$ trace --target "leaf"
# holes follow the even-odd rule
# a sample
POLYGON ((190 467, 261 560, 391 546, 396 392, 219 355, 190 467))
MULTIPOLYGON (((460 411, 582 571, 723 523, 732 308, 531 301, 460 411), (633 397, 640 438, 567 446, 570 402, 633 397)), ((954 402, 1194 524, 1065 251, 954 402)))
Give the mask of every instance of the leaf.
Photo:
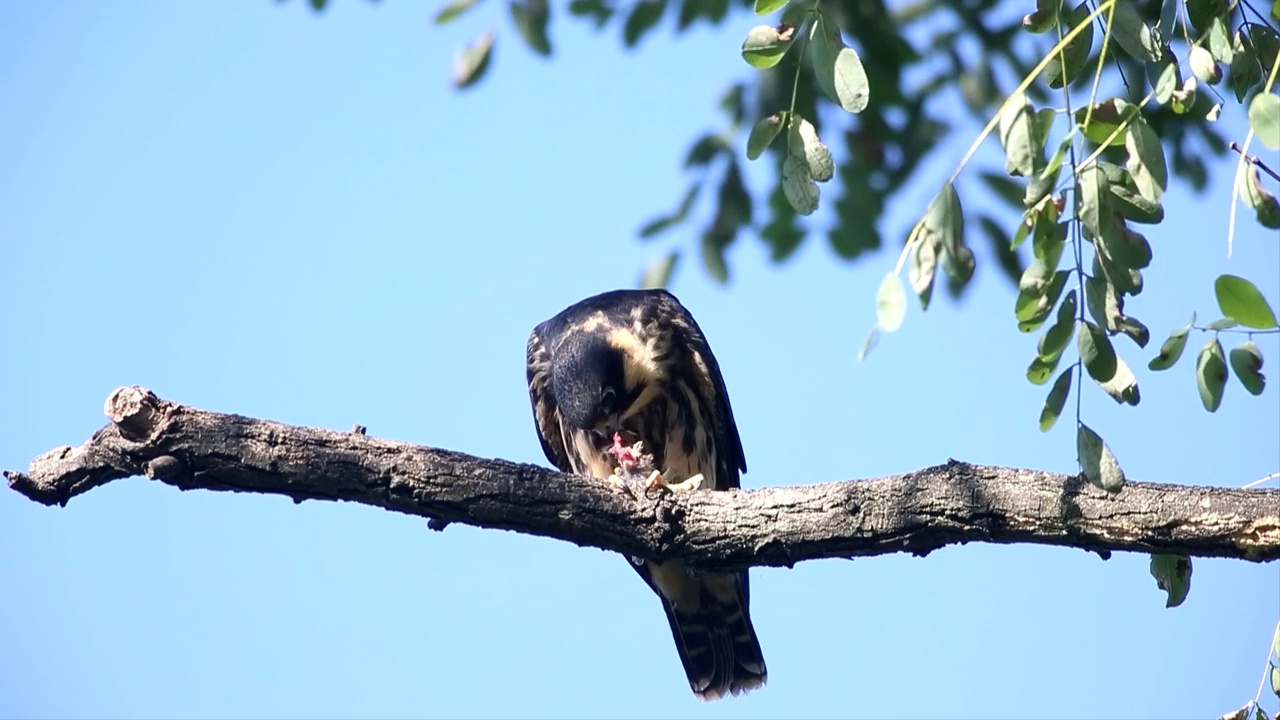
POLYGON ((1047 396, 1040 417, 1040 430, 1045 433, 1053 427, 1061 413, 1070 392, 1072 382, 1073 368, 1068 368, 1059 375, 1047 396))
POLYGON ((811 25, 811 51, 810 56, 815 76, 819 84, 830 99, 845 110, 855 114, 863 111, 868 103, 870 91, 868 78, 859 56, 855 50, 845 46, 837 28, 828 28, 825 18, 821 17, 811 25))
POLYGON ((1088 139, 1096 144, 1110 147, 1124 144, 1126 140, 1125 132, 1116 132, 1120 127, 1134 122, 1139 115, 1139 107, 1119 98, 1113 98, 1088 107, 1079 108, 1075 114, 1076 123, 1088 139))
POLYGON ((680 257, 679 252, 673 251, 651 263, 644 272, 640 281, 640 287, 646 289, 666 288, 680 257))
POLYGON ((789 112, 782 111, 763 118, 754 125, 749 135, 747 145, 747 156, 749 160, 755 160, 772 144, 788 120, 789 112))
POLYGON ((788 141, 788 151, 805 162, 810 176, 815 182, 827 182, 834 176, 834 166, 830 151, 820 140, 813 125, 806 118, 796 115, 791 117, 788 141))
POLYGON ((998 196, 1012 206, 1020 210, 1024 208, 1024 189, 1019 182, 1003 174, 990 171, 984 171, 979 174, 979 178, 998 196))
POLYGON ((706 272, 717 282, 723 284, 728 281, 728 267, 724 255, 724 251, 728 243, 723 235, 717 232, 713 226, 702 234, 700 245, 702 259, 706 272))
POLYGON ((1207 411, 1215 412, 1220 406, 1228 374, 1221 345, 1216 337, 1203 346, 1198 357, 1196 370, 1197 384, 1202 403, 1207 411))
POLYGON ((1108 492, 1120 492, 1125 482, 1125 475, 1113 453, 1100 436, 1086 425, 1082 423, 1078 426, 1077 439, 1077 450, 1082 469, 1088 481, 1108 492))
POLYGON ((743 43, 741 51, 743 57, 749 64, 758 69, 767 69, 779 63, 789 48, 794 38, 794 28, 787 26, 774 27, 766 25, 760 25, 751 29, 743 43))
POLYGON ((634 47, 645 34, 654 28, 661 19, 666 9, 666 0, 640 0, 633 7, 625 23, 623 33, 624 44, 628 47, 634 47))
POLYGON ((1270 150, 1280 150, 1280 96, 1270 93, 1258 93, 1251 102, 1248 111, 1248 117, 1250 125, 1257 137, 1270 150))
POLYGON ((1013 176, 1030 176, 1036 172, 1035 163, 1043 155, 1043 142, 1036 138, 1033 107, 1024 95, 1020 94, 1007 102, 1005 111, 1001 113, 999 121, 999 138, 1006 155, 1006 172, 1013 176))
MULTIPOLYGON (((1055 272, 1042 297, 1035 301, 1035 305, 1031 309, 1028 317, 1019 317, 1018 327, 1021 332, 1032 332, 1039 328, 1047 318, 1060 297, 1070 273, 1067 269, 1055 272)), ((1015 313, 1024 314, 1027 310, 1021 306, 1022 295, 1020 292, 1018 301, 1015 305, 1015 313)))
POLYGON ((917 243, 911 254, 908 270, 908 279, 913 291, 919 297, 923 311, 927 310, 930 299, 937 266, 936 257, 936 245, 927 239, 922 242, 917 243))
POLYGON ((1167 104, 1172 98, 1174 92, 1178 89, 1180 82, 1177 62, 1171 61, 1165 64, 1154 87, 1156 101, 1162 105, 1167 104))
POLYGON ((1197 45, 1190 49, 1188 61, 1193 73, 1201 82, 1205 82, 1211 85, 1215 85, 1223 79, 1223 72, 1209 50, 1197 45))
POLYGON ((548 34, 548 25, 550 17, 550 7, 549 0, 526 0, 522 2, 512 2, 508 5, 517 31, 533 51, 542 56, 549 56, 552 52, 552 47, 548 34))
POLYGON ((1139 114, 1130 124, 1124 134, 1124 142, 1128 155, 1128 168, 1142 197, 1154 203, 1158 203, 1167 186, 1168 176, 1163 147, 1158 136, 1139 114))
POLYGON ((1081 74, 1088 60, 1093 41, 1093 28, 1088 19, 1091 12, 1086 2, 1082 2, 1062 16, 1062 27, 1064 36, 1069 29, 1084 23, 1089 23, 1079 34, 1064 47, 1060 53, 1055 53, 1051 61, 1042 72, 1042 77, 1051 88, 1057 89, 1077 79, 1081 74))
POLYGON ((690 149, 686 157, 684 165, 686 169, 708 165, 716 156, 722 153, 727 154, 731 153, 732 149, 722 136, 711 134, 706 134, 701 137, 690 149))
POLYGON ((1261 394, 1265 387, 1265 376, 1260 372, 1263 365, 1263 357, 1258 347, 1251 340, 1247 340, 1232 349, 1229 355, 1230 367, 1240 382, 1250 394, 1257 396, 1261 394))
MULTIPOLYGON (((1216 17, 1210 21, 1208 33, 1208 48, 1212 57, 1221 62, 1230 64, 1234 58, 1234 52, 1231 46, 1228 29, 1222 17, 1216 17)), ((1218 78, 1222 76, 1219 71, 1218 78)))
POLYGON ((1048 329, 1038 344, 1037 357, 1042 360, 1055 363, 1061 355, 1071 338, 1075 328, 1076 316, 1078 305, 1076 290, 1072 289, 1063 300, 1058 309, 1055 323, 1048 329))
POLYGON ((1274 694, 1278 697, 1280 697, 1280 666, 1273 665, 1270 667, 1269 678, 1270 686, 1274 694))
POLYGON ((603 27, 613 15, 615 11, 611 5, 606 4, 604 0, 572 0, 568 7, 570 13, 575 16, 592 18, 597 29, 603 27))
POLYGON ((879 288, 876 299, 877 324, 884 332, 892 332, 897 330, 901 325, 905 316, 906 305, 904 289, 900 279, 896 273, 891 272, 886 275, 879 288))
POLYGON ((1100 383, 1101 388, 1118 403, 1136 406, 1140 403, 1140 393, 1135 376, 1121 357, 1116 357, 1116 371, 1110 379, 1100 383))
POLYGON ((453 0, 443 6, 437 13, 434 19, 435 25, 443 25, 448 23, 460 16, 477 4, 478 0, 453 0))
POLYGON ((459 89, 470 87, 483 77, 490 64, 492 48, 496 35, 496 30, 487 29, 455 57, 453 68, 453 85, 459 89))
POLYGON ((1189 322, 1183 327, 1172 332, 1162 345, 1158 355, 1150 361, 1148 366, 1150 370, 1157 371, 1169 369, 1177 362, 1184 350, 1188 335, 1196 319, 1194 312, 1189 322))
POLYGON ((789 153, 782 166, 782 187, 788 201, 793 209, 801 215, 810 215, 817 209, 819 202, 819 190, 817 184, 810 175, 807 164, 801 159, 789 153))
POLYGON ((935 197, 926 212, 925 225, 927 231, 936 236, 942 246, 953 248, 963 244, 964 218, 960 199, 952 183, 947 182, 935 197))
POLYGON ((1240 176, 1240 195, 1245 205, 1255 210, 1258 222, 1265 227, 1273 229, 1280 229, 1280 203, 1277 198, 1263 187, 1261 177, 1257 169, 1250 165, 1240 176))
POLYGON ((1215 293, 1219 307, 1225 316, 1235 320, 1242 326, 1257 329, 1272 329, 1278 326, 1275 314, 1256 286, 1246 279, 1231 274, 1223 274, 1216 279, 1214 285, 1215 293))
POLYGON ((757 16, 764 16, 773 12, 787 4, 787 0, 755 0, 754 6, 754 10, 757 16))
POLYGON ((1162 59, 1163 51, 1151 28, 1145 24, 1135 5, 1135 0, 1116 0, 1111 18, 1111 36, 1128 54, 1141 62, 1155 63, 1162 59))
POLYGON ((1191 558, 1185 555, 1167 554, 1152 554, 1150 564, 1150 571, 1157 583, 1158 588, 1167 592, 1166 608, 1177 607, 1183 603, 1189 592, 1192 573, 1192 567, 1191 558))
POLYGON ((1115 376, 1117 368, 1117 358, 1109 338, 1103 329, 1091 322, 1084 321, 1077 332, 1078 350, 1082 362, 1091 377, 1099 383, 1105 383, 1115 376))

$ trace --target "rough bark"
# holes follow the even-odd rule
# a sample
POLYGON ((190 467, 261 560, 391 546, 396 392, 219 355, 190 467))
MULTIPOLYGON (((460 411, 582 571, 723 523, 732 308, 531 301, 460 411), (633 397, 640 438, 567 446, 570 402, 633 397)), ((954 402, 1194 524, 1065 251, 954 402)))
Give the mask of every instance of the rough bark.
POLYGON ((1109 494, 1077 477, 1033 470, 971 465, 958 461, 902 475, 875 479, 716 493, 645 492, 638 484, 624 490, 601 480, 571 476, 539 467, 368 437, 362 427, 346 433, 294 426, 195 409, 159 399, 148 390, 134 387, 113 391, 104 408, 111 421, 80 448, 60 447, 33 460, 27 473, 5 471, 10 487, 38 503, 59 504, 112 480, 141 474, 178 488, 284 494, 296 500, 347 500, 432 519, 434 528, 450 521, 544 536, 651 559, 679 559, 704 570, 756 566, 789 566, 801 560, 908 552, 923 554, 952 543, 979 542, 1060 545, 1107 554, 1120 550, 1271 561, 1280 558, 1280 490, 1250 490, 1129 482, 1119 493, 1109 494))

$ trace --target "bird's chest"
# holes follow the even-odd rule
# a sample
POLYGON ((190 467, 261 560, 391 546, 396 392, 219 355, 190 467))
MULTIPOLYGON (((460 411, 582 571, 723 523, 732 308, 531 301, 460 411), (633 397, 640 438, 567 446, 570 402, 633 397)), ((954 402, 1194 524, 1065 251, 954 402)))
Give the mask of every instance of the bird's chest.
MULTIPOLYGON (((669 482, 679 482, 700 473, 704 478, 704 486, 715 487, 715 449, 709 438, 710 418, 706 418, 694 394, 677 385, 661 395, 622 422, 622 437, 628 446, 638 440, 643 442, 643 452, 652 456, 654 465, 669 482)), ((570 434, 575 471, 589 476, 605 478, 614 473, 618 466, 618 460, 610 451, 613 439, 598 433, 574 429, 570 434)))

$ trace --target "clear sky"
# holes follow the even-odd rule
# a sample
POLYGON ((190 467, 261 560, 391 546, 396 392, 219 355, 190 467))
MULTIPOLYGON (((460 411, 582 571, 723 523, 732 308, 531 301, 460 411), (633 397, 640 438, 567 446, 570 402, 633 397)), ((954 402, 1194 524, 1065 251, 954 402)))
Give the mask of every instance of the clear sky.
MULTIPOLYGON (((673 244, 690 243, 695 226, 643 245, 635 230, 680 196, 682 151, 696 134, 722 124, 714 103, 729 80, 751 74, 737 53, 750 16, 674 38, 660 31, 635 52, 621 51, 617 28, 596 36, 579 23, 556 23, 554 60, 533 58, 506 26, 505 4, 487 2, 455 26, 437 30, 424 3, 340 1, 318 18, 302 2, 72 3, 0 4, 0 262, 7 297, 0 315, 0 467, 17 469, 54 446, 79 444, 104 422, 102 401, 115 386, 140 383, 168 399, 216 410, 341 430, 363 423, 373 435, 544 465, 525 393, 523 344, 532 325, 588 294, 635 283, 639 268, 673 244), (447 86, 454 49, 495 19, 504 26, 488 81, 465 95, 447 86)), ((423 520, 361 506, 179 490, 133 478, 97 489, 58 510, 0 491, 0 717, 954 717, 1139 718, 1216 717, 1254 697, 1280 604, 1278 567, 1197 559, 1190 599, 1168 611, 1141 555, 1097 556, 1067 549, 968 545, 930 554, 819 562, 753 572, 753 614, 770 670, 769 687, 748 697, 702 706, 689 693, 658 602, 616 554, 462 525, 431 533, 423 520)), ((673 289, 698 318, 722 364, 749 462, 746 488, 868 477, 923 468, 950 459, 1074 472, 1071 421, 1044 435, 1036 425, 1045 390, 1022 379, 1036 341, 1015 329, 1012 289, 988 263, 962 305, 943 300, 854 362, 873 316, 873 291, 897 254, 838 265, 820 235, 780 268, 750 235, 731 248, 732 285, 715 286, 692 261, 679 269, 673 289)), ((1216 416, 1200 408, 1190 356, 1164 375, 1145 370, 1161 339, 1192 312, 1216 318, 1211 279, 1223 271, 1248 275, 1280 307, 1280 242, 1243 215, 1231 260, 1224 253, 1228 181, 1199 196, 1177 186, 1167 195, 1168 222, 1147 232, 1156 253, 1146 292, 1127 307, 1156 337, 1146 351, 1118 342, 1142 384, 1139 408, 1118 407, 1092 384, 1084 389, 1084 418, 1108 440, 1132 479, 1238 487, 1279 469, 1280 408, 1275 385, 1255 399, 1233 382, 1216 416)), ((896 200, 886 230, 898 238, 937 188, 922 185, 896 200)), ((940 182, 973 137, 964 127, 932 171, 940 182)), ((1242 140, 1241 112, 1230 105, 1221 122, 1242 140)), ((1273 369, 1280 358, 1274 335, 1258 341, 1273 369)), ((1228 179, 1233 158, 1220 159, 1214 177, 1228 179)))

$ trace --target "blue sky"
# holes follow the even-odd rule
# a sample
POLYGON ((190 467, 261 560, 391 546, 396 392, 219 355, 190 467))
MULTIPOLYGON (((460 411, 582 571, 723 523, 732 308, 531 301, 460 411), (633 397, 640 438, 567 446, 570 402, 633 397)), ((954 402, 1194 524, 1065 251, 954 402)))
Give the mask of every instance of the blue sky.
MULTIPOLYGON (((678 166, 689 139, 722 123, 714 104, 727 82, 752 72, 736 53, 750 16, 674 39, 660 32, 633 53, 575 23, 557 23, 553 61, 531 57, 505 25, 504 5, 490 3, 443 31, 420 3, 341 1, 319 18, 301 3, 9 3, 0 7, 0 260, 5 282, 0 467, 17 468, 57 445, 82 443, 103 421, 101 402, 115 386, 139 383, 176 402, 303 425, 345 429, 359 422, 377 436, 545 465, 532 425, 524 381, 523 346, 531 326, 585 295, 635 283, 639 268, 673 244, 688 243, 694 227, 642 245, 635 229, 676 200, 686 180, 678 166), (504 25, 490 78, 473 93, 453 93, 447 79, 455 48, 495 19, 504 25)), ((965 545, 929 555, 818 562, 753 572, 753 614, 771 672, 766 690, 714 705, 698 705, 688 691, 659 606, 619 556, 547 540, 454 525, 436 534, 421 520, 356 505, 194 492, 130 478, 51 510, 0 491, 0 717, 1215 717, 1253 698, 1280 607, 1277 567, 1199 559, 1186 605, 1167 611, 1140 554, 1101 559, 1070 549, 965 545)), ((749 463, 747 488, 877 476, 957 460, 1073 472, 1076 451, 1069 421, 1045 435, 1035 427, 1045 390, 1022 379, 1035 342, 1015 329, 1012 288, 987 264, 965 303, 939 302, 854 362, 873 316, 872 294, 897 255, 838 265, 819 236, 781 267, 749 236, 731 248, 732 285, 719 287, 687 261, 672 287, 706 330, 727 379, 749 463)), ((1157 336, 1146 351, 1119 343, 1142 386, 1142 405, 1120 408, 1093 386, 1084 388, 1084 419, 1108 440, 1132 479, 1238 487, 1279 469, 1280 408, 1274 386, 1254 399, 1233 383, 1216 416, 1200 408, 1189 358, 1163 375, 1144 368, 1161 338, 1194 311, 1216 318, 1211 279, 1223 271, 1247 275, 1280 305, 1280 246, 1244 215, 1231 260, 1224 256, 1230 158, 1220 159, 1210 192, 1169 191, 1167 223, 1147 233, 1156 253, 1144 294, 1127 307, 1157 336)), ((886 235, 898 238, 936 189, 921 185, 896 200, 886 235)), ((939 183, 973 137, 963 129, 936 163, 939 183)), ((1241 113, 1231 106, 1221 122, 1242 139, 1241 113)), ((1272 364, 1280 350, 1273 335, 1258 341, 1272 364)))

